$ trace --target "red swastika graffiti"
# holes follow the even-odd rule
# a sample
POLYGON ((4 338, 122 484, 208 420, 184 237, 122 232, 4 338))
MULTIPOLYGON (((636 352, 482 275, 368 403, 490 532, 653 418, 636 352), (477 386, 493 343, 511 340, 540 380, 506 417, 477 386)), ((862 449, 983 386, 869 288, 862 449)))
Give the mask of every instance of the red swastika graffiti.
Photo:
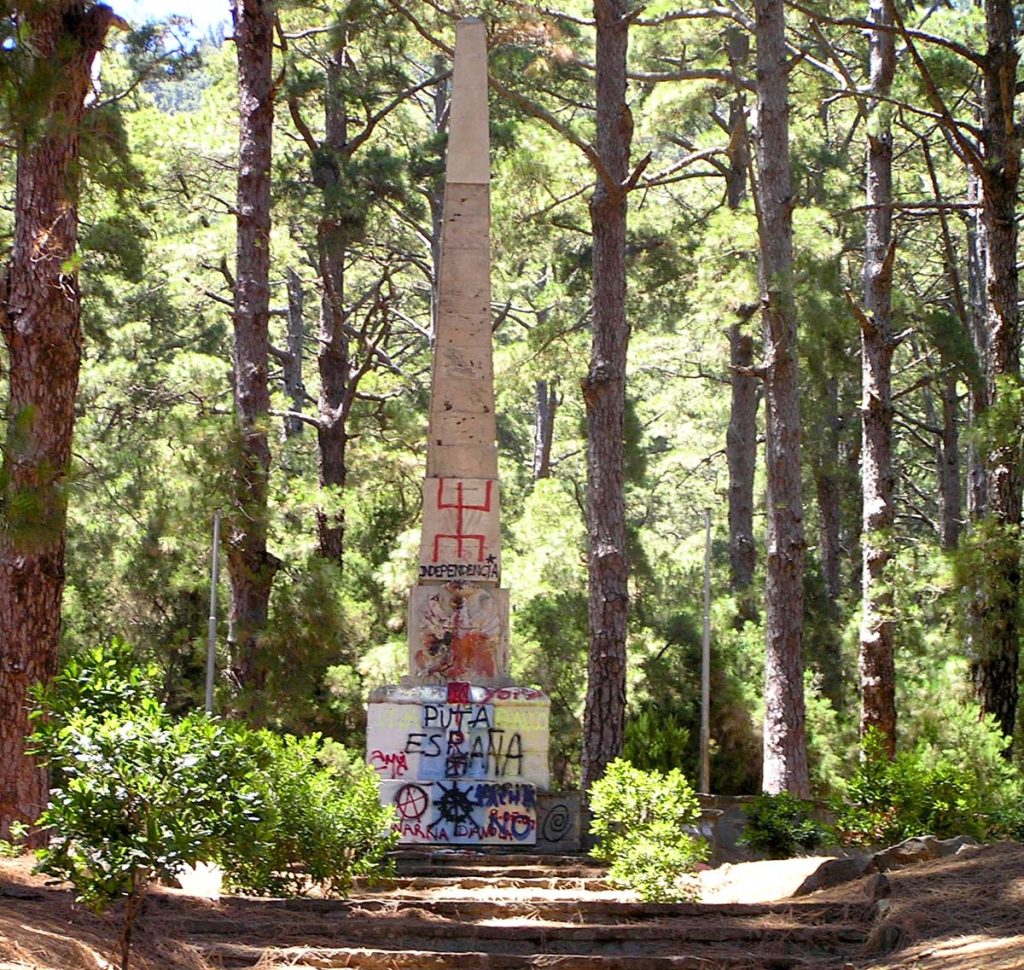
POLYGON ((445 540, 451 540, 455 542, 456 557, 460 559, 465 555, 464 549, 468 545, 471 550, 475 544, 476 550, 476 558, 478 562, 484 561, 485 544, 486 538, 483 534, 471 534, 464 532, 464 512, 471 511, 491 512, 493 481, 486 481, 485 486, 485 497, 482 504, 467 504, 464 498, 464 482, 458 481, 456 485, 456 498, 454 502, 446 501, 445 492, 445 479, 441 478, 438 482, 437 505, 438 510, 447 509, 454 509, 456 513, 455 533, 440 533, 434 536, 433 553, 433 562, 439 562, 441 543, 445 540))

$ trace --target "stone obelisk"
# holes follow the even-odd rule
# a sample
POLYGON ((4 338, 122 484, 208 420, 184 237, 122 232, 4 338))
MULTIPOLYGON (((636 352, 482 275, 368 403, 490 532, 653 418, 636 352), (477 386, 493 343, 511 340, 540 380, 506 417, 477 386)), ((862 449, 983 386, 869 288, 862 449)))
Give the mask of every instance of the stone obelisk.
POLYGON ((465 681, 494 687, 508 683, 508 595, 500 583, 500 530, 490 302, 490 187, 486 39, 483 21, 470 17, 458 23, 450 116, 425 481, 423 492, 423 525, 419 562, 419 584, 411 593, 409 619, 411 678, 420 683, 465 681))
POLYGON ((508 673, 508 592, 500 587, 501 569, 499 500, 490 303, 490 194, 486 38, 484 23, 477 18, 465 18, 457 26, 446 174, 439 282, 418 579, 410 594, 408 628, 410 674, 402 684, 375 689, 368 700, 367 760, 381 775, 381 800, 396 807, 398 835, 403 843, 534 844, 537 839, 537 792, 548 789, 549 701, 543 691, 511 685, 508 673))

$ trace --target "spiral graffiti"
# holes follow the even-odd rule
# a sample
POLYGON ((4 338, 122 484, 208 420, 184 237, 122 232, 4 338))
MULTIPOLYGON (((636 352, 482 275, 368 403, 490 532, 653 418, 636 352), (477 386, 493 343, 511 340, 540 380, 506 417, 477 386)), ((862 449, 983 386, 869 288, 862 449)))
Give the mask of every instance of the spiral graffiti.
POLYGON ((541 830, 541 840, 551 842, 559 842, 571 831, 571 817, 567 806, 563 803, 559 803, 552 806, 545 815, 541 830))

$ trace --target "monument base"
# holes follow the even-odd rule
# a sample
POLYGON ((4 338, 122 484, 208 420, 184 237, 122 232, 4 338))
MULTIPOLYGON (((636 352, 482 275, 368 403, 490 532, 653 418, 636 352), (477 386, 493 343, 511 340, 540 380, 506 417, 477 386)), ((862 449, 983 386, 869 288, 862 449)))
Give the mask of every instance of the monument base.
POLYGON ((538 793, 548 789, 550 782, 548 762, 550 699, 540 690, 513 686, 491 687, 454 682, 440 685, 390 685, 371 692, 368 705, 367 761, 381 776, 381 803, 393 805, 397 816, 395 826, 401 844, 534 845, 538 837, 538 793))

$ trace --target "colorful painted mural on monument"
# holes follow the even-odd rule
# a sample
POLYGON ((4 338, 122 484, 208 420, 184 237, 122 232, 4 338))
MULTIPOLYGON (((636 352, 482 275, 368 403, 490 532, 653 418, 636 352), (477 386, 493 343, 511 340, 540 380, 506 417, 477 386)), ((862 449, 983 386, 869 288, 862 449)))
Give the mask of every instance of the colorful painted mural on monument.
POLYGON ((441 586, 417 586, 411 591, 409 618, 410 650, 410 668, 414 677, 440 682, 453 681, 493 682, 507 666, 507 630, 508 592, 497 588, 485 588, 456 579, 441 586))

